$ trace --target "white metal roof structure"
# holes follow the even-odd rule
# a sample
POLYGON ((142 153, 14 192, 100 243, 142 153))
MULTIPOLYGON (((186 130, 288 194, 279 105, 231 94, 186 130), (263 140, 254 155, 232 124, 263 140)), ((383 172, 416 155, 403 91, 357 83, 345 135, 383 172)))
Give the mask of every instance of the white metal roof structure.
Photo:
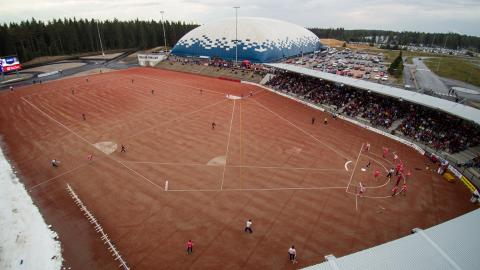
POLYGON ((389 86, 375 83, 363 80, 346 77, 297 66, 289 64, 277 63, 274 63, 265 65, 284 70, 330 81, 373 92, 383 95, 392 97, 418 104, 448 113, 473 122, 480 125, 480 110, 474 108, 469 106, 419 93, 389 86))
POLYGON ((180 39, 172 50, 172 54, 182 56, 193 56, 198 57, 202 56, 215 57, 219 57, 223 59, 235 60, 237 55, 239 60, 249 60, 255 62, 270 62, 295 55, 319 50, 322 46, 318 37, 306 28, 288 22, 268 18, 248 17, 238 17, 238 21, 234 18, 228 18, 206 24, 198 27, 189 32, 180 39))
POLYGON ((459 270, 473 270, 480 269, 480 256, 478 255, 480 240, 480 235, 478 232, 478 224, 480 224, 480 208, 471 212, 451 220, 425 230, 416 230, 416 233, 404 237, 393 241, 339 258, 330 255, 326 257, 327 261, 319 264, 304 268, 306 270, 358 270, 362 269, 375 270, 448 270, 452 269, 459 270))

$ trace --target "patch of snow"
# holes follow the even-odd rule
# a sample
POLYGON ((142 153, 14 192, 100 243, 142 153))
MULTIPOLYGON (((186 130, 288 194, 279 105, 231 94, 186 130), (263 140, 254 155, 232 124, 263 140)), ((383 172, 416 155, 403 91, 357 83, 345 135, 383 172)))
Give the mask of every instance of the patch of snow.
POLYGON ((46 224, 38 209, 33 203, 23 184, 18 179, 0 148, 0 269, 5 270, 24 270, 28 269, 49 270, 54 270, 61 269, 62 259, 60 242, 56 240, 57 234, 49 228, 52 226, 46 224))

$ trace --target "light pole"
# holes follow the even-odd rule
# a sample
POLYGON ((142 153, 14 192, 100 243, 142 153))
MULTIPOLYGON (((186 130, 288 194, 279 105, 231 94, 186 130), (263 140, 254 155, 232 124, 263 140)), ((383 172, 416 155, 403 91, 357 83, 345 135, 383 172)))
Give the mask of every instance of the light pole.
POLYGON ((167 51, 166 40, 165 29, 164 25, 165 23, 163 18, 164 12, 165 11, 160 11, 162 18, 162 24, 164 39, 164 44, 165 54, 167 51))
POLYGON ((99 25, 98 21, 99 21, 97 18, 97 31, 99 40, 102 53, 102 56, 105 56, 103 49, 102 41, 101 38, 99 29, 99 25))
MULTIPOLYGON (((437 67, 437 73, 439 72, 440 62, 441 64, 442 57, 440 57, 439 60, 437 67)), ((446 45, 448 37, 448 33, 445 37, 444 47, 442 48, 446 49, 446 45)))
POLYGON ((235 36, 235 62, 238 63, 238 32, 238 10, 240 7, 236 6, 238 7, 232 7, 235 9, 236 19, 236 26, 235 31, 236 29, 235 36))

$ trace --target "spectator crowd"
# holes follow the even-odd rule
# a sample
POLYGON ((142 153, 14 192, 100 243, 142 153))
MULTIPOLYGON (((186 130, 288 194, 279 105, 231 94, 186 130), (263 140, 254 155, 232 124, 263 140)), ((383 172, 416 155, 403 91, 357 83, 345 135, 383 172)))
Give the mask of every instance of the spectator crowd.
POLYGON ((452 153, 460 152, 470 147, 480 144, 480 126, 457 117, 416 104, 376 94, 369 91, 355 89, 348 86, 294 73, 282 72, 277 71, 276 75, 266 84, 279 91, 291 94, 314 103, 329 106, 337 113, 350 117, 360 118, 369 122, 372 126, 387 129, 392 129, 392 124, 398 120, 396 130, 402 134, 437 150, 442 150, 452 153))

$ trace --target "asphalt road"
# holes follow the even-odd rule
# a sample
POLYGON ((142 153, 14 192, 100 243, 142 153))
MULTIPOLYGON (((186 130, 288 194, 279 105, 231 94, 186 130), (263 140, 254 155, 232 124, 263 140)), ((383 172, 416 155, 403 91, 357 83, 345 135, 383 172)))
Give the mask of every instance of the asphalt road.
POLYGON ((413 58, 413 65, 414 67, 413 72, 415 76, 418 87, 421 89, 431 90, 438 93, 444 94, 448 94, 449 89, 440 79, 440 78, 425 65, 422 60, 419 60, 419 58, 413 58))
MULTIPOLYGON (((105 61, 101 60, 81 60, 79 61, 85 63, 85 65, 69 69, 63 70, 61 74, 57 74, 40 78, 36 77, 43 72, 25 72, 33 75, 33 77, 28 79, 14 82, 10 83, 0 84, 0 90, 4 90, 9 88, 10 86, 17 87, 21 86, 30 85, 34 83, 34 81, 38 83, 39 81, 46 82, 44 81, 55 80, 64 77, 73 75, 82 72, 97 68, 107 68, 120 70, 121 69, 125 69, 131 67, 138 66, 138 63, 120 63, 121 60, 133 52, 128 52, 114 59, 105 61)), ((69 62, 67 61, 61 61, 64 62, 69 62)), ((55 64, 54 62, 50 64, 55 64)))

